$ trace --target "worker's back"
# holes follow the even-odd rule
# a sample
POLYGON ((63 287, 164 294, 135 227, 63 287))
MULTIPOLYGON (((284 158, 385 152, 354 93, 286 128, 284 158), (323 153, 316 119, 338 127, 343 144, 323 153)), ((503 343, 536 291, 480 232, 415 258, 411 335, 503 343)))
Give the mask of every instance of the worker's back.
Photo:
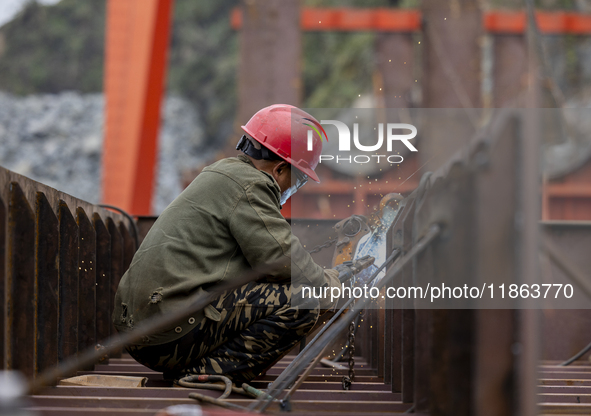
MULTIPOLYGON (((207 287, 223 280, 235 278, 251 268, 251 263, 259 263, 290 255, 289 239, 278 242, 277 247, 257 247, 257 232, 267 233, 269 227, 290 227, 279 213, 279 187, 271 176, 255 168, 244 155, 236 158, 224 159, 206 168, 162 213, 140 246, 128 270, 121 280, 115 301, 114 322, 118 330, 127 330, 153 315, 182 308, 200 287, 207 287), (262 201, 275 206, 262 207, 265 212, 278 212, 274 217, 264 218, 262 225, 257 225, 254 216, 259 217, 259 205, 262 201), (248 238, 248 248, 243 252, 240 242, 241 238, 248 238), (265 252, 266 259, 256 257, 259 252, 265 252), (256 199, 254 207, 249 203, 256 199)), ((170 341, 181 336, 185 331, 176 333, 171 330, 164 334, 157 335, 144 342, 154 344, 170 341)))

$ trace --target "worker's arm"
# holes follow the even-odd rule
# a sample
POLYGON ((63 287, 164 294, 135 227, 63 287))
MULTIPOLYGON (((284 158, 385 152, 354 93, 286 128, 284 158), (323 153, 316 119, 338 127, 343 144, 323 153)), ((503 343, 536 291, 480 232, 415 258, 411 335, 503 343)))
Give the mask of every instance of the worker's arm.
POLYGON ((297 237, 293 236, 290 225, 280 213, 279 200, 279 189, 276 183, 266 180, 262 180, 253 183, 244 193, 236 205, 231 215, 229 224, 231 233, 237 241, 245 257, 254 269, 268 269, 271 265, 281 264, 281 268, 275 268, 269 275, 267 280, 272 282, 285 281, 293 281, 320 287, 333 282, 325 277, 323 269, 315 263, 309 253, 305 250, 297 237))

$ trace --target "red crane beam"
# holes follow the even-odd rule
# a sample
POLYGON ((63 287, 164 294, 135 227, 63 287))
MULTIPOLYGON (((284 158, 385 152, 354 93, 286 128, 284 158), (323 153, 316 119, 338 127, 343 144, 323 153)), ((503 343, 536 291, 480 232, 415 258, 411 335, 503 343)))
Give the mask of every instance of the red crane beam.
MULTIPOLYGON (((421 11, 413 9, 393 9, 377 8, 373 9, 339 8, 317 8, 310 7, 301 9, 300 26, 303 31, 372 31, 395 32, 412 32, 421 30, 422 24, 422 16, 421 11)), ((585 14, 573 12, 555 11, 550 12, 542 11, 536 11, 537 22, 541 32, 547 34, 565 34, 586 35, 591 34, 591 14, 585 14)), ((486 31, 493 34, 521 34, 525 32, 527 25, 527 19, 524 11, 506 11, 494 10, 483 13, 483 26, 486 31)), ((231 14, 231 24, 234 30, 239 30, 242 25, 242 15, 240 9, 234 8, 231 14)))
POLYGON ((149 215, 151 210, 157 150, 157 139, 160 121, 160 107, 164 84, 173 0, 109 0, 107 10, 106 50, 104 84, 106 98, 105 113, 106 117, 104 150, 102 159, 103 177, 102 201, 107 204, 115 205, 135 215, 149 215))

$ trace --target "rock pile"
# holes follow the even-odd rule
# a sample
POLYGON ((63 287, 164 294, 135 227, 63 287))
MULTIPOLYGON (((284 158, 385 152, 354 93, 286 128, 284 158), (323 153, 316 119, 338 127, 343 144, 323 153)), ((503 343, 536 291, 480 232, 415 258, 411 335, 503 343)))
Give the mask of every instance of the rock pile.
MULTIPOLYGON (((73 91, 58 94, 21 97, 0 93, 0 165, 79 198, 95 203, 100 203, 101 160, 104 114, 104 99, 102 94, 80 94, 73 91)), ((197 113, 190 103, 180 97, 168 97, 163 105, 161 130, 159 140, 159 158, 156 189, 152 212, 159 213, 181 192, 181 172, 199 166, 208 156, 197 113)))

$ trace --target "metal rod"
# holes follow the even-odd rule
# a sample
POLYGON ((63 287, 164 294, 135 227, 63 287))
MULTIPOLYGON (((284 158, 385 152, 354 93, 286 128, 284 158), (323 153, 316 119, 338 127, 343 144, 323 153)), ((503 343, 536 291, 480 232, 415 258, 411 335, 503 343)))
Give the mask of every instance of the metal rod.
POLYGON ((307 378, 312 371, 316 366, 321 359, 326 350, 329 348, 330 344, 327 344, 322 350, 316 357, 296 382, 282 399, 283 400, 288 400, 291 396, 302 384, 307 378))
MULTIPOLYGON (((269 387, 267 393, 269 393, 271 397, 276 398, 279 392, 284 389, 277 389, 276 386, 284 380, 289 377, 293 369, 310 349, 314 346, 316 342, 330 327, 345 310, 352 304, 355 299, 351 298, 341 307, 329 321, 307 345, 276 379, 269 387), (276 393, 274 397, 272 393, 276 393)), ((390 256, 374 273, 370 279, 370 283, 374 279, 383 268, 399 254, 399 250, 394 250, 390 256)), ((254 410, 263 399, 261 399, 249 406, 249 410, 254 410)), ((299 374, 299 371, 296 376, 299 374)))
MULTIPOLYGON (((280 391, 284 390, 306 366, 326 344, 333 340, 335 335, 341 331, 354 320, 356 314, 366 306, 370 298, 361 298, 354 305, 345 316, 328 330, 324 332, 323 336, 318 339, 318 343, 321 347, 310 348, 308 351, 304 351, 295 359, 299 359, 302 356, 297 365, 289 366, 291 372, 284 371, 269 388, 267 393, 272 397, 277 397, 280 391), (297 374, 294 378, 293 374, 297 374)), ((432 224, 423 238, 412 247, 410 251, 398 260, 386 275, 376 286, 379 289, 392 280, 414 257, 422 252, 440 233, 442 228, 437 224, 432 224)), ((262 406, 258 412, 262 412, 272 403, 263 399, 259 399, 248 408, 253 411, 262 402, 262 406)))
POLYGON ((590 350, 591 350, 591 343, 589 343, 589 344, 575 355, 569 359, 558 365, 561 366, 567 366, 577 360, 590 350))
POLYGON ((135 327, 131 332, 117 334, 106 340, 104 348, 98 349, 91 347, 82 352, 67 358, 57 366, 48 369, 29 382, 27 389, 27 394, 36 394, 42 387, 55 384, 56 380, 66 375, 72 374, 79 369, 98 362, 105 355, 141 340, 145 336, 153 334, 174 324, 178 321, 186 318, 205 307, 224 291, 232 290, 258 278, 276 268, 275 264, 268 267, 246 273, 235 281, 214 287, 209 293, 201 293, 193 297, 190 306, 170 314, 159 316, 135 327))

